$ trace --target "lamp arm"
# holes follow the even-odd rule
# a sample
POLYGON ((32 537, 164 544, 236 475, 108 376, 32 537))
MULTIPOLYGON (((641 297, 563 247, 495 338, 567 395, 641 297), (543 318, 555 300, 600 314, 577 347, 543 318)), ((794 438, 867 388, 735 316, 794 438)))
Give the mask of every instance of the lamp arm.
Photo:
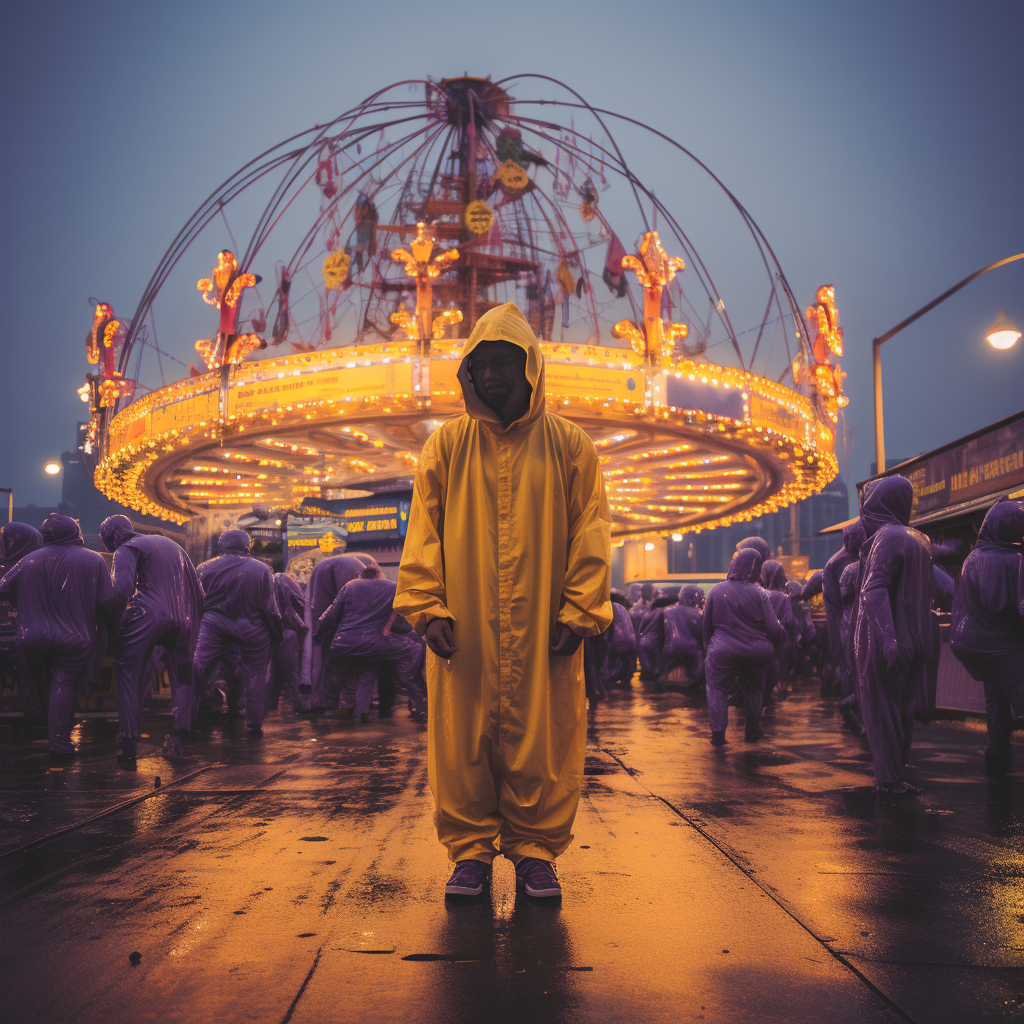
POLYGON ((967 277, 946 291, 904 320, 882 336, 874 339, 874 344, 881 345, 935 307, 947 299, 977 278, 990 271, 999 267, 1024 258, 1024 251, 982 268, 967 277))

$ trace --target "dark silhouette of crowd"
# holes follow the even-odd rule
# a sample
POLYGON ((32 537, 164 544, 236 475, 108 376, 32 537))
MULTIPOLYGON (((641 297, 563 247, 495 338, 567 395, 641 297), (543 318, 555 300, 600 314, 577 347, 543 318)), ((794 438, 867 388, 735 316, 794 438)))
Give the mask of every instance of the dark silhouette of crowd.
MULTIPOLYGON (((169 681, 173 720, 164 753, 179 758, 200 711, 242 716, 250 736, 261 737, 264 715, 285 697, 297 715, 339 711, 344 718, 368 721, 375 696, 379 715, 388 717, 401 696, 416 721, 426 721, 425 642, 393 608, 396 587, 368 555, 342 554, 318 562, 306 586, 250 556, 250 537, 239 529, 221 534, 218 555, 195 568, 181 546, 162 536, 139 535, 125 516, 111 516, 101 526, 101 539, 113 556, 112 573, 100 554, 86 549, 76 520, 53 513, 39 530, 14 522, 0 530, 0 657, 4 674, 14 679, 25 715, 47 717, 50 754, 57 759, 74 756, 71 733, 77 696, 93 688, 101 655, 112 656, 116 677, 121 765, 135 766, 142 703, 158 672, 169 681)), ((742 709, 745 741, 762 738, 762 710, 785 694, 795 679, 816 677, 837 696, 844 729, 865 735, 872 751, 877 789, 896 798, 917 792, 904 775, 913 737, 915 705, 923 701, 938 668, 939 638, 935 608, 952 609, 950 649, 984 689, 987 712, 986 769, 996 777, 1009 772, 1013 721, 1024 714, 1024 502, 1006 500, 991 507, 956 582, 938 564, 957 559, 959 544, 937 545, 909 525, 914 494, 909 480, 893 475, 865 486, 858 520, 844 529, 842 549, 806 580, 791 580, 761 537, 741 541, 724 580, 709 588, 631 584, 627 593, 612 590, 613 622, 601 633, 583 640, 584 679, 592 710, 615 689, 630 689, 638 670, 641 687, 706 694, 711 744, 726 745, 730 705, 742 709), (810 607, 820 592, 824 621, 810 607)))

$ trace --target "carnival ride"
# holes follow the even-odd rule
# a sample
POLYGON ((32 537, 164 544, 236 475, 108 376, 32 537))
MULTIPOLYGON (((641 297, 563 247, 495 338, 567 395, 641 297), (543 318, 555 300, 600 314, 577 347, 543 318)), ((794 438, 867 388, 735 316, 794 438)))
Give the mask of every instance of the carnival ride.
POLYGON ((182 229, 155 271, 131 321, 121 324, 107 304, 97 305, 87 353, 102 369, 87 379, 99 489, 127 506, 179 523, 210 509, 294 508, 305 498, 381 493, 409 486, 423 441, 442 420, 463 411, 457 372, 462 342, 482 312, 505 300, 518 301, 543 343, 549 406, 586 428, 601 456, 617 538, 717 527, 777 509, 821 489, 836 475, 835 441, 842 408, 842 334, 830 285, 821 287, 805 318, 766 239, 741 203, 687 150, 639 122, 595 107, 554 79, 527 74, 499 82, 471 77, 396 83, 326 124, 297 135, 252 161, 217 189, 182 229), (677 217, 632 171, 609 127, 615 122, 657 137, 674 155, 705 170, 741 219, 767 280, 768 303, 758 325, 737 332, 715 282, 677 217), (197 289, 220 313, 215 337, 194 343, 206 369, 136 397, 144 352, 167 355, 148 335, 158 295, 191 245, 221 224, 239 195, 261 187, 270 194, 240 257, 225 248, 197 289), (255 269, 288 244, 292 254, 273 269, 274 296, 264 308, 255 269), (633 253, 620 240, 612 221, 628 221, 640 231, 633 253), (541 86, 541 98, 513 99, 511 89, 541 86), (270 322, 269 347, 289 346, 288 354, 261 354, 270 322), (728 353, 729 366, 708 360, 715 347, 728 353))

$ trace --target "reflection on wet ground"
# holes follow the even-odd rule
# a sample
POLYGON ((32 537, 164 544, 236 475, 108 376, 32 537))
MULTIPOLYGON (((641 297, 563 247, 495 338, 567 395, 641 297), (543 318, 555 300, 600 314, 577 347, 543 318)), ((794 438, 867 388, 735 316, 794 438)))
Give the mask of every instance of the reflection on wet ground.
POLYGON ((5 1017, 19 1021, 444 1021, 911 1020, 916 1022, 1019 1019, 1024 1007, 1021 771, 999 785, 985 780, 982 761, 983 732, 973 723, 918 723, 912 759, 922 797, 905 804, 883 803, 872 790, 870 754, 860 740, 840 731, 834 705, 806 683, 767 713, 764 741, 747 745, 735 719, 725 749, 711 749, 701 700, 677 694, 617 693, 592 711, 584 791, 573 844, 559 863, 565 894, 561 907, 517 897, 510 864, 499 861, 488 899, 449 905, 439 896, 448 866, 432 832, 424 731, 404 717, 359 724, 272 715, 263 740, 248 739, 240 723, 204 721, 180 765, 158 757, 167 724, 148 721, 137 773, 122 772, 114 762, 116 728, 104 719, 87 719, 75 731, 82 755, 72 764, 51 766, 39 737, 8 719, 0 733, 0 962, 5 980, 5 1017))

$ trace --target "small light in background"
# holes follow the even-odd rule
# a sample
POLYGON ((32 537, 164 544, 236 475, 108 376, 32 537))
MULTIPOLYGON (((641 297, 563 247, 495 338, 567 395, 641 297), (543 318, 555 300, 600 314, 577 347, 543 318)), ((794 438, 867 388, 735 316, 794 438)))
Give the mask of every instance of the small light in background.
POLYGON ((49 461, 43 467, 45 473, 52 476, 60 473, 62 468, 60 463, 53 461, 49 461))
POLYGON ((681 533, 673 533, 671 537, 672 541, 676 543, 681 542, 683 538, 681 533))
POLYGON ((655 544, 649 541, 645 543, 644 548, 645 551, 653 551, 655 548, 655 544))
POLYGON ((1011 348, 1021 336, 1021 331, 1014 322, 1010 319, 1006 310, 999 310, 995 321, 986 334, 986 339, 994 348, 1002 350, 1011 348))

